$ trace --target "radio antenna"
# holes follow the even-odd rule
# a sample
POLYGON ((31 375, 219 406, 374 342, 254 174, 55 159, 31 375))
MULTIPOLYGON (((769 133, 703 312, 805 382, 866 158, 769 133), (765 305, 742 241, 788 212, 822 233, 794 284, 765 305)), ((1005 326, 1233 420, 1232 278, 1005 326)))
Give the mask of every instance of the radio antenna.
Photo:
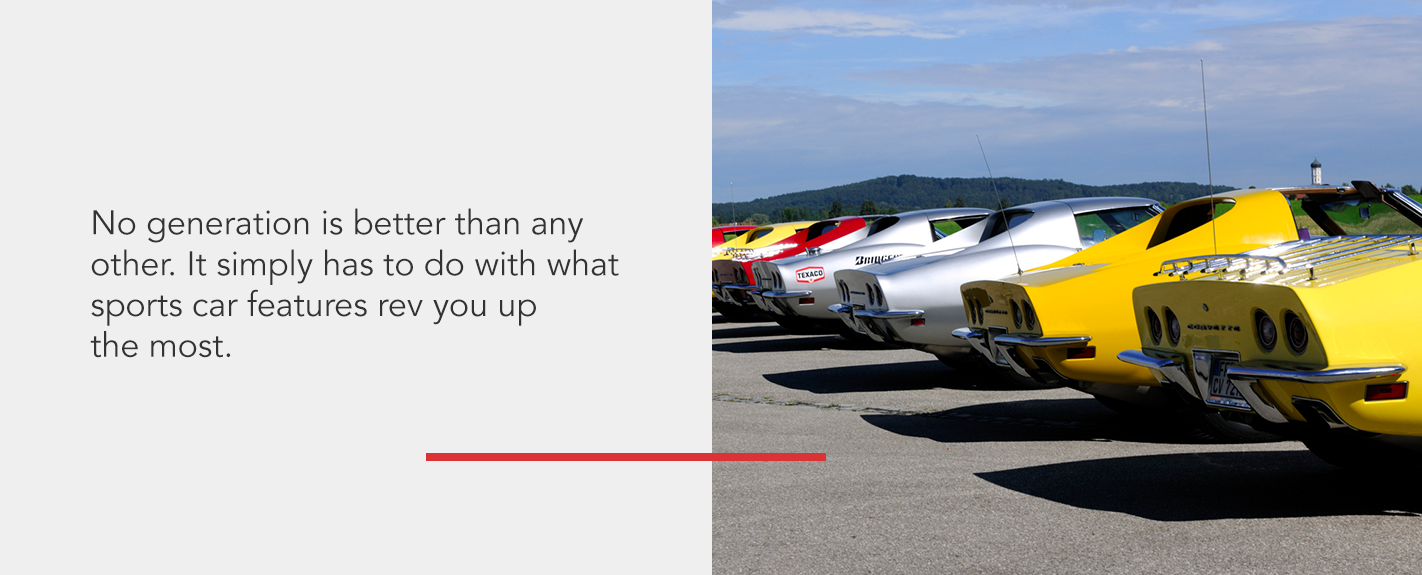
POLYGON ((1203 59, 1201 59, 1202 97, 1202 107, 1204 111, 1204 117, 1207 155, 1207 169, 1210 201, 1209 214, 1212 236, 1212 252, 1218 254, 1219 252, 1217 242, 1217 237, 1215 221, 1216 206, 1213 200, 1212 168, 1210 154, 1208 127, 1208 119, 1207 102, 1205 86, 1205 69, 1203 59))
POLYGON ((997 198, 1000 209, 998 213, 999 218, 1003 220, 1006 231, 1012 251, 1017 269, 1017 275, 1021 276, 1023 272, 1015 248, 1015 243, 1012 238, 1010 230, 1010 220, 1005 213, 1005 205, 998 190, 995 185, 995 181, 989 164, 985 154, 985 150, 982 146, 980 136, 976 136, 985 164, 989 173, 990 181, 994 193, 997 198))

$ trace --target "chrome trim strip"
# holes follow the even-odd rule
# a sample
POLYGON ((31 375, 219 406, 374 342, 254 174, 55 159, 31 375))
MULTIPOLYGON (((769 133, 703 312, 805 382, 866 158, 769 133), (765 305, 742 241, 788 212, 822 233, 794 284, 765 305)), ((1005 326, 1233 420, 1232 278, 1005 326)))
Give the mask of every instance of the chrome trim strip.
POLYGON ((1126 363, 1146 368, 1159 370, 1174 366, 1180 366, 1181 362, 1175 360, 1156 358, 1148 355, 1138 350, 1127 350, 1118 354, 1118 359, 1126 363))
MULTIPOLYGON (((1268 421, 1274 423, 1287 423, 1287 419, 1278 409, 1267 402, 1254 390, 1253 385, 1258 380, 1248 379, 1239 379, 1229 376, 1229 369, 1226 369, 1226 376, 1230 382, 1242 396, 1256 414, 1268 421)), ((1203 384, 1208 386, 1208 381, 1203 384)))
MULTIPOLYGON (((1014 349, 1000 346, 995 343, 992 345, 1004 359, 1009 367, 1020 376, 1036 380, 1019 362, 1014 349)), ((996 339, 1000 340, 1004 336, 1000 336, 996 339)))
POLYGON ((994 338, 995 343, 1007 345, 1018 345, 1026 347, 1049 347, 1082 343, 1086 343, 1092 340, 1090 336, 1045 337, 1027 336, 1017 336, 1001 335, 994 338))
POLYGON ((813 291, 763 291, 759 293, 762 297, 778 299, 785 298, 802 297, 812 295, 813 291))
POLYGON ((978 328, 973 328, 965 327, 963 328, 958 328, 952 331, 953 336, 967 341, 971 349, 979 354, 989 362, 996 363, 988 347, 986 331, 978 328))
POLYGON ((858 333, 867 335, 867 332, 853 316, 854 305, 841 303, 828 306, 828 310, 836 314, 848 328, 858 333))
POLYGON ((952 336, 957 338, 971 341, 976 338, 981 339, 979 338, 985 337, 972 328, 965 327, 954 329, 951 333, 952 336))
POLYGON ((925 312, 921 310, 876 311, 868 310, 857 310, 852 313, 856 317, 865 317, 865 318, 886 320, 919 318, 923 316, 925 312))
POLYGON ((769 300, 762 296, 762 292, 759 290, 753 290, 749 293, 755 305, 762 310, 767 312, 774 313, 770 304, 769 300))
POLYGON ((1183 355, 1142 350, 1138 353, 1155 361, 1160 362, 1159 367, 1152 369, 1152 374, 1156 376, 1163 384, 1168 382, 1174 385, 1197 400, 1204 401, 1200 391, 1187 371, 1183 355))
POLYGON ((1267 379, 1322 384, 1364 380, 1399 375, 1407 368, 1400 364, 1374 366, 1359 366, 1320 370, 1293 370, 1232 366, 1226 370, 1226 376, 1231 379, 1252 380, 1267 379))
POLYGON ((992 364, 1010 368, 1019 375, 1026 378, 1032 378, 1031 374, 1018 361, 1013 350, 1000 347, 998 344, 1008 337, 1003 335, 992 336, 990 331, 979 328, 965 328, 954 329, 952 335, 961 339, 965 339, 973 350, 980 354, 992 364))
POLYGON ((1316 399, 1293 396, 1291 400, 1296 410, 1308 420, 1310 419, 1306 410, 1310 410, 1330 429, 1356 429, 1343 420, 1326 402, 1316 399))

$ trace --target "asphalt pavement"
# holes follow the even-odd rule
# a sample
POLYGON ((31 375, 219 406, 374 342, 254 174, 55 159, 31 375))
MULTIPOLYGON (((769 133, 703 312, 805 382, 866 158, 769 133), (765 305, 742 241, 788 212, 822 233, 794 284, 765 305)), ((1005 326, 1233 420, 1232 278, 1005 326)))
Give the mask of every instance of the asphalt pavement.
POLYGON ((1318 460, 1299 443, 1213 444, 1172 419, 1127 417, 1103 407, 1089 396, 1070 389, 1029 389, 951 370, 926 353, 846 340, 829 332, 793 334, 773 323, 728 323, 712 314, 714 449, 720 452, 825 452, 826 462, 721 462, 714 465, 713 572, 782 574, 901 573, 1422 573, 1422 502, 1411 476, 1374 476, 1342 470, 1318 460))

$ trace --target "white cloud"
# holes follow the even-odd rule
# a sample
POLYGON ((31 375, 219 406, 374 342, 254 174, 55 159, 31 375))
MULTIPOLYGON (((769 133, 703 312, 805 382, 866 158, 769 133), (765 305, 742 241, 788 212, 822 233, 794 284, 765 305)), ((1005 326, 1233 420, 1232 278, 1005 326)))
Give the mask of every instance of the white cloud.
POLYGON ((856 100, 873 103, 893 103, 901 105, 909 105, 927 103, 943 103, 973 106, 977 105, 1001 108, 1011 107, 1034 108, 1057 105, 1061 103, 1047 98, 1003 91, 915 91, 909 92, 849 95, 856 100))
POLYGON ((1324 23, 1289 22, 1234 27, 1207 31, 1212 38, 1181 47, 1140 48, 1091 54, 1072 54, 1000 64, 972 65, 946 64, 855 74, 849 77, 905 88, 902 93, 969 92, 998 92, 1018 95, 1026 101, 1066 103, 1117 110, 1134 107, 1159 107, 1158 102, 1180 100, 1182 95, 1199 92, 1200 59, 1204 58, 1212 103, 1251 104, 1282 98, 1312 95, 1365 85, 1374 91, 1372 106, 1409 104, 1402 94, 1422 91, 1422 44, 1413 40, 1422 18, 1356 18, 1324 23))
POLYGON ((946 39, 960 36, 964 31, 960 30, 948 32, 931 30, 920 26, 911 21, 889 16, 836 10, 809 10, 801 8, 779 8, 771 10, 760 10, 736 12, 735 16, 715 22, 713 27, 731 30, 767 32, 794 32, 853 37, 860 36, 906 36, 931 39, 946 39))
POLYGON ((1097 184, 1168 180, 1201 181, 1205 179, 1199 59, 1206 59, 1215 181, 1229 186, 1306 184, 1307 165, 1316 153, 1328 166, 1330 182, 1355 178, 1421 184, 1409 135, 1422 132, 1422 109, 1416 105, 1416 94, 1422 93, 1422 42, 1415 40, 1422 18, 1402 17, 1255 24, 1204 31, 1208 38, 1186 46, 1063 55, 998 64, 913 66, 850 76, 873 85, 854 96, 748 88, 717 88, 713 93, 713 163, 715 174, 758 174, 770 193, 790 192, 892 174, 975 176, 982 163, 972 138, 981 133, 999 175, 1058 179, 1097 184), (734 119, 760 122, 753 134, 734 126, 734 119))

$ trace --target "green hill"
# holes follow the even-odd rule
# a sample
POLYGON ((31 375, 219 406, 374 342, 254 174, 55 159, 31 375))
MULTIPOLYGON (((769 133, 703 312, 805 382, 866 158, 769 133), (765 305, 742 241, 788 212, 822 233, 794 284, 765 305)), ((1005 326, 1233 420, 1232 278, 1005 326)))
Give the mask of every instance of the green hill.
MULTIPOLYGON (((1059 180, 1032 180, 1012 178, 939 178, 902 175, 884 177, 830 188, 785 194, 756 200, 734 203, 736 216, 743 221, 755 214, 765 214, 772 222, 825 219, 834 201, 839 201, 845 215, 858 214, 865 201, 873 201, 878 214, 950 206, 959 198, 969 207, 998 208, 999 202, 993 188, 994 182, 1003 201, 1011 206, 1045 200, 1075 197, 1122 196, 1145 197, 1169 204, 1209 194, 1209 187, 1201 184, 1174 182, 1153 182, 1104 186, 1081 185, 1059 180)), ((732 203, 712 203, 712 216, 724 222, 731 220, 732 203)), ((1230 186, 1215 185, 1215 192, 1233 190, 1230 186)))

